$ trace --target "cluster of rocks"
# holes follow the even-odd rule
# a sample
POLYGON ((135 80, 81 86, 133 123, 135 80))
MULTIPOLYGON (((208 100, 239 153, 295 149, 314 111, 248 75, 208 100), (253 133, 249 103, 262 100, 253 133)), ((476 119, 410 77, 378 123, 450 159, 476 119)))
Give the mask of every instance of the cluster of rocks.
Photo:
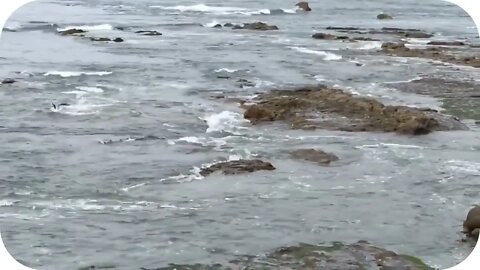
POLYGON ((316 33, 312 35, 312 38, 322 40, 337 40, 353 42, 360 41, 380 41, 380 40, 372 38, 366 37, 351 37, 343 35, 339 36, 333 34, 323 33, 316 33))
POLYGON ((359 34, 385 35, 393 35, 405 38, 430 38, 434 36, 432 33, 428 33, 418 29, 407 29, 392 27, 384 27, 380 29, 367 28, 353 27, 337 27, 331 26, 326 28, 327 30, 331 30, 344 33, 359 34))

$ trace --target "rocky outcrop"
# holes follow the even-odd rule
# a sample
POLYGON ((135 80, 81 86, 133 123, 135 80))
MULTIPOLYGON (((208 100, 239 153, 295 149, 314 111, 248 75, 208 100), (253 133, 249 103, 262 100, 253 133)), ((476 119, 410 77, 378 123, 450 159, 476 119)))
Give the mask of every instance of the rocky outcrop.
POLYGON ((86 33, 87 31, 80 29, 69 29, 67 30, 58 32, 60 33, 58 34, 65 36, 70 35, 74 35, 86 33))
POLYGON ((291 128, 310 130, 319 128, 323 129, 356 132, 395 132, 400 134, 421 135, 441 130, 450 130, 453 125, 444 125, 445 122, 453 121, 459 122, 455 119, 433 112, 426 112, 419 109, 403 106, 387 106, 373 99, 355 96, 338 89, 332 89, 321 85, 291 90, 277 90, 259 95, 254 101, 254 105, 244 105, 245 109, 244 118, 255 124, 276 121, 281 121, 289 124, 291 128))
POLYGON ((90 39, 91 41, 100 42, 114 42, 118 43, 123 42, 125 41, 121 38, 116 38, 112 40, 111 38, 107 38, 101 37, 99 38, 95 37, 91 37, 90 39))
MULTIPOLYGON (((189 270, 193 269, 200 270, 208 270, 255 269, 276 269, 291 270, 302 269, 311 270, 316 269, 337 270, 362 270, 366 269, 379 270, 434 270, 414 256, 404 255, 375 246, 365 241, 361 241, 352 244, 334 243, 331 245, 321 245, 301 244, 296 246, 282 247, 262 256, 238 256, 234 260, 208 265, 202 264, 186 265, 172 264, 155 270, 189 270)), ((142 268, 142 270, 154 270, 152 269, 142 268)))
POLYGON ((432 42, 428 42, 427 45, 442 46, 463 46, 467 45, 463 42, 459 41, 430 41, 432 42))
POLYGON ((299 149, 290 152, 291 157, 295 159, 308 161, 316 163, 322 166, 326 166, 330 165, 330 163, 338 160, 339 159, 336 155, 329 153, 327 153, 321 150, 311 149, 299 149))
POLYGON ((297 8, 308 12, 312 10, 310 7, 308 2, 303 1, 301 2, 300 2, 295 5, 297 8))
POLYGON ((385 13, 380 13, 382 14, 378 14, 377 17, 378 20, 390 20, 394 18, 390 15, 385 13))
POLYGON ((330 27, 325 28, 328 30, 333 30, 338 32, 356 34, 360 34, 383 35, 392 35, 407 38, 429 38, 434 36, 433 34, 425 32, 421 30, 417 29, 408 29, 389 27, 384 27, 380 29, 365 28, 353 27, 330 27))
POLYGON ((147 36, 159 36, 163 34, 159 32, 154 30, 140 30, 142 31, 137 31, 134 33, 147 36))
POLYGON ((275 30, 279 30, 279 28, 277 26, 273 25, 269 25, 263 22, 255 22, 253 23, 246 23, 242 25, 235 25, 231 28, 235 30, 241 29, 250 30, 264 31, 275 30))
POLYGON ((473 238, 474 240, 478 240, 480 231, 480 206, 474 206, 468 213, 466 219, 463 224, 464 232, 467 236, 473 238))
POLYGON ((239 160, 229 161, 217 163, 205 168, 201 169, 200 174, 204 177, 217 172, 220 172, 226 175, 234 175, 238 174, 251 173, 257 171, 266 170, 268 171, 275 170, 275 167, 271 163, 263 161, 258 159, 252 160, 239 160))
POLYGON ((422 58, 454 64, 474 67, 476 68, 480 68, 480 57, 476 56, 456 55, 447 49, 442 47, 431 47, 424 49, 411 49, 406 47, 405 43, 401 42, 396 43, 394 42, 387 42, 382 44, 382 51, 388 54, 401 57, 409 57, 422 58))
POLYGON ((378 41, 380 40, 368 37, 352 37, 341 35, 343 36, 337 36, 332 34, 324 33, 316 33, 312 35, 312 38, 316 39, 325 40, 337 40, 354 42, 357 41, 378 41))

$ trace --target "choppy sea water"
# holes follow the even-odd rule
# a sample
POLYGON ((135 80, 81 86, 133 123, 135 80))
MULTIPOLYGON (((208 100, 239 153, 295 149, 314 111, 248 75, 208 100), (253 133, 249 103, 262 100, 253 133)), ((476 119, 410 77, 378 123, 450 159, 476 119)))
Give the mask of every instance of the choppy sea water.
POLYGON ((70 1, 50 0, 28 4, 16 12, 7 23, 0 44, 0 78, 17 78, 18 84, 0 87, 0 226, 5 244, 14 257, 36 269, 74 269, 90 265, 114 265, 118 269, 155 268, 171 263, 210 263, 239 254, 259 254, 281 246, 306 243, 353 242, 363 239, 394 251, 418 256, 430 265, 445 268, 464 260, 472 247, 459 241, 462 222, 469 207, 477 202, 480 183, 480 128, 474 121, 457 114, 470 127, 470 131, 438 132, 427 136, 411 137, 389 134, 336 132, 320 130, 312 132, 290 130, 281 125, 252 126, 242 119, 243 111, 236 106, 209 97, 224 93, 247 97, 274 87, 326 83, 379 99, 386 103, 441 108, 443 102, 433 97, 402 93, 387 83, 407 81, 426 75, 455 77, 459 80, 479 81, 478 71, 433 65, 422 60, 390 58, 372 54, 381 45, 374 42, 347 44, 314 40, 310 36, 328 26, 392 27, 417 28, 435 33, 437 38, 476 40, 478 33, 471 19, 458 7, 442 1, 323 1, 311 1, 313 12, 306 14, 294 10, 294 2, 262 1, 70 1), (257 157, 273 162, 278 170, 238 176, 213 175, 204 179, 197 173, 200 167, 220 160, 257 157), (337 154, 341 161, 327 168, 292 160, 283 153, 290 149, 315 147, 337 154), (243 23, 262 21, 279 26, 280 31, 264 32, 237 31, 210 28, 217 23, 243 23), (77 38, 60 36, 56 31, 73 27, 82 28, 99 37, 123 37, 124 43, 97 43, 77 38), (135 34, 135 30, 157 30, 164 35, 152 37, 135 34), (393 21, 378 21, 375 16, 384 11, 394 14, 393 21), (238 88, 236 79, 247 79, 256 87, 238 88), (73 106, 51 110, 51 103, 67 102, 73 106))

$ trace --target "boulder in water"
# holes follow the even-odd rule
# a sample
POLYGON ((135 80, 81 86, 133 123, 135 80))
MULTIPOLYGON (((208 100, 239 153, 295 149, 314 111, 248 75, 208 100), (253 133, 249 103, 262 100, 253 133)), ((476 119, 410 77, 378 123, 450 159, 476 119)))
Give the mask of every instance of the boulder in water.
POLYGON ((328 166, 331 162, 339 160, 337 159, 339 158, 335 155, 330 153, 327 153, 321 150, 311 149, 300 149, 290 152, 291 157, 295 159, 304 160, 316 163, 319 165, 324 166, 328 166))
POLYGON ((137 31, 134 33, 143 35, 148 36, 159 36, 163 34, 159 32, 154 30, 140 30, 142 31, 137 31))
POLYGON ((244 26, 238 25, 233 26, 233 29, 240 29, 253 30, 262 31, 275 30, 279 30, 279 28, 277 26, 273 25, 269 25, 263 22, 256 22, 252 23, 246 23, 242 25, 244 26))
POLYGON ((58 33, 64 36, 69 35, 73 35, 80 34, 88 32, 86 31, 81 29, 77 29, 73 28, 75 29, 70 29, 63 31, 61 31, 58 33))
POLYGON ((385 13, 382 13, 377 15, 377 19, 382 20, 390 20, 394 18, 390 15, 385 13))
POLYGON ((308 12, 312 10, 309 6, 309 3, 305 1, 301 1, 303 2, 300 2, 295 5, 297 8, 308 12))
POLYGON ((480 206, 474 206, 468 213, 466 219, 463 224, 464 230, 464 234, 465 232, 467 236, 472 238, 476 240, 479 238, 480 226, 480 206))
POLYGON ((217 163, 208 167, 201 169, 200 174, 204 177, 216 172, 221 172, 226 175, 234 175, 238 174, 251 173, 256 171, 265 170, 270 171, 276 169, 271 163, 256 159, 254 160, 237 160, 217 163))
POLYGON ((2 84, 12 84, 18 81, 14 80, 16 79, 6 78, 8 79, 4 79, 1 83, 2 84))

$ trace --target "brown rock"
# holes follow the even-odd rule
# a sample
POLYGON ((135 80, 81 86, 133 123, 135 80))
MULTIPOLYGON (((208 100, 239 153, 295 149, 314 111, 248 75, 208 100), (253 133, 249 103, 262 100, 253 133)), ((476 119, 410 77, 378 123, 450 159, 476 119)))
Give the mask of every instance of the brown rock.
POLYGON ((401 134, 420 135, 439 130, 452 130, 454 126, 445 124, 455 121, 440 114, 432 112, 427 112, 414 108, 403 106, 387 106, 375 100, 351 95, 339 89, 331 89, 325 86, 320 85, 292 90, 277 90, 259 95, 256 104, 247 106, 243 116, 253 124, 258 124, 264 122, 280 121, 288 123, 293 129, 313 129, 317 128, 346 131, 395 132, 401 134))
POLYGON ((234 26, 233 29, 240 29, 253 30, 262 31, 275 30, 279 30, 279 28, 277 26, 273 25, 269 25, 263 22, 255 22, 253 23, 246 23, 242 26, 237 26, 239 25, 234 26))
POLYGON ((467 235, 467 236, 471 237, 475 239, 478 239, 480 228, 480 206, 474 206, 468 213, 466 219, 463 224, 464 230, 464 231, 467 235))
POLYGON ((339 160, 338 159, 338 157, 332 154, 328 153, 325 152, 321 150, 309 149, 299 149, 291 152, 290 154, 292 158, 314 162, 322 166, 326 166, 330 164, 331 162, 339 160))
POLYGON ((338 38, 335 35, 323 33, 316 33, 312 35, 312 38, 317 39, 330 40, 334 40, 338 38))
POLYGON ((275 170, 275 167, 271 163, 262 161, 263 160, 254 159, 256 160, 240 160, 217 163, 201 170, 200 173, 204 177, 216 172, 221 172, 226 175, 233 175, 238 174, 251 173, 256 171, 265 170, 269 171, 271 170, 275 170))
POLYGON ((304 1, 297 3, 295 6, 299 7, 298 8, 308 12, 309 11, 313 10, 309 7, 309 3, 304 1))
POLYGON ((69 29, 67 30, 58 32, 60 33, 58 34, 65 35, 63 36, 68 35, 73 35, 77 34, 86 33, 87 31, 80 29, 69 29))

